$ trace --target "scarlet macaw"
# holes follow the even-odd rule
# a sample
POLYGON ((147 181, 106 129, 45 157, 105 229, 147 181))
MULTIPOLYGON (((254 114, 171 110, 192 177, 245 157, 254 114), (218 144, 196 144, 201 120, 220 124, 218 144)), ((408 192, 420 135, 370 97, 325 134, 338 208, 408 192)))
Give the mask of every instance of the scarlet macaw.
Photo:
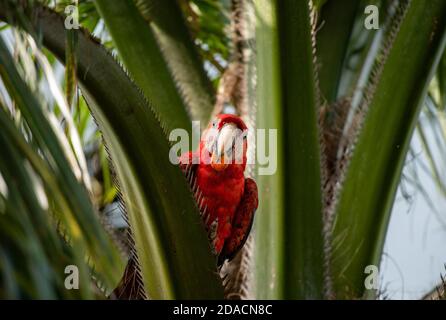
MULTIPOLYGON (((258 195, 256 183, 253 179, 243 177, 246 166, 247 139, 246 138, 247 128, 244 122, 238 117, 233 115, 224 114, 218 116, 208 127, 200 142, 199 149, 195 152, 187 152, 180 156, 180 166, 185 174, 194 178, 192 182, 198 186, 197 201, 202 209, 202 216, 205 223, 205 227, 213 244, 214 250, 218 258, 218 265, 222 264, 226 259, 231 260, 244 244, 249 234, 253 222, 254 214, 258 205, 258 195)), ((141 284, 137 279, 137 265, 134 257, 130 257, 123 277, 120 283, 114 291, 113 296, 119 299, 143 299, 141 284)))
POLYGON ((229 114, 220 114, 212 122, 204 133, 197 151, 184 153, 180 158, 180 166, 185 173, 195 178, 199 191, 196 195, 197 201, 201 207, 206 229, 211 240, 220 266, 226 259, 231 260, 244 244, 249 234, 253 222, 254 214, 258 206, 258 197, 257 186, 254 180, 250 178, 245 178, 244 174, 247 160, 247 127, 240 117, 229 114))

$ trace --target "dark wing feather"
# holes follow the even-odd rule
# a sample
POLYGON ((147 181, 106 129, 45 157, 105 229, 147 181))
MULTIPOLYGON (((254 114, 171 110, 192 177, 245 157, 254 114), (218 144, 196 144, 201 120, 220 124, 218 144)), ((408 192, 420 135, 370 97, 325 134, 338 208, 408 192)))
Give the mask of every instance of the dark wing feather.
POLYGON ((258 206, 258 192, 256 182, 252 179, 246 177, 245 184, 244 193, 236 212, 234 216, 234 220, 232 226, 231 234, 226 241, 222 251, 219 257, 218 264, 221 265, 226 259, 231 260, 243 246, 247 239, 252 226, 255 213, 258 206))

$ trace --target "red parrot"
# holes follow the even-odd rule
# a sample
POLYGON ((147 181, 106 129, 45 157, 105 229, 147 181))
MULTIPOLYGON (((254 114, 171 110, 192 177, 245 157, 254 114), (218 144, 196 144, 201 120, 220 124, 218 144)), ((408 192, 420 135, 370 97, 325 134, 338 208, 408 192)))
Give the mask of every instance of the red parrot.
MULTIPOLYGON (((218 255, 218 266, 222 265, 226 259, 231 260, 244 244, 249 234, 253 222, 254 214, 258 205, 257 185, 253 179, 243 177, 246 166, 247 138, 247 128, 244 122, 236 115, 222 114, 215 119, 204 133, 197 151, 184 153, 180 158, 180 167, 188 177, 192 177, 191 182, 198 187, 199 192, 195 192, 197 202, 202 210, 202 216, 216 255, 218 255)), ((123 278, 112 294, 115 299, 144 299, 140 281, 136 280, 138 276, 138 266, 134 258, 130 256, 123 278)))
POLYGON ((206 229, 211 240, 220 265, 227 259, 232 259, 245 242, 250 232, 255 212, 258 206, 258 197, 257 186, 254 180, 250 178, 245 178, 244 174, 247 160, 247 126, 239 117, 229 114, 220 114, 212 122, 204 133, 197 151, 184 153, 180 158, 180 166, 185 174, 190 175, 195 178, 199 192, 196 192, 196 200, 202 210, 202 214, 206 229))

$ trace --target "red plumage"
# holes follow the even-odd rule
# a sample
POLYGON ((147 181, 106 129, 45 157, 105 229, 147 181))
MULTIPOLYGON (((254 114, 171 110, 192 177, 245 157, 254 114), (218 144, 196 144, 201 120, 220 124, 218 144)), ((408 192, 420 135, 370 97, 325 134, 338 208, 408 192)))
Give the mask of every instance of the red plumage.
MULTIPOLYGON (((231 260, 244 244, 249 234, 258 204, 257 186, 254 180, 243 177, 246 166, 246 153, 247 149, 246 126, 239 117, 232 115, 219 115, 216 120, 211 123, 208 129, 214 128, 214 137, 207 131, 203 136, 199 148, 196 152, 187 152, 180 157, 180 168, 189 174, 189 170, 193 170, 193 176, 200 190, 200 201, 203 211, 203 217, 207 231, 211 240, 220 265, 227 259, 231 260), (237 128, 243 135, 238 135, 234 138, 230 147, 224 150, 224 154, 219 154, 218 143, 224 135, 221 131, 227 131, 228 126, 233 129, 237 128), (233 156, 237 153, 240 157, 234 156, 230 163, 222 163, 215 155, 226 156, 229 151, 233 156), (238 145, 240 153, 236 152, 238 145)), ((138 279, 138 267, 134 256, 130 256, 123 278, 111 296, 120 299, 144 299, 141 283, 138 279)))
POLYGON ((207 131, 203 134, 198 151, 184 153, 180 158, 180 165, 183 171, 192 170, 194 174, 200 193, 200 202, 204 215, 205 225, 212 242, 220 264, 226 259, 232 259, 245 242, 249 234, 256 209, 258 205, 257 187, 255 181, 244 176, 247 160, 246 156, 247 148, 247 127, 241 119, 234 115, 223 114, 218 116, 209 126, 207 131), (226 142, 230 146, 225 146, 222 142, 226 142))

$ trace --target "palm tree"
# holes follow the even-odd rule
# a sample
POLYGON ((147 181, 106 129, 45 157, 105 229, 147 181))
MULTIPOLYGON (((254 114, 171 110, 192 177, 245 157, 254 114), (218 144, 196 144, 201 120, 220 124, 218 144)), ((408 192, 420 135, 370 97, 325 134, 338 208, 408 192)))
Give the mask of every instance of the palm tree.
MULTIPOLYGON (((80 28, 72 27, 72 1, 24 1, 0 0, 0 17, 5 23, 0 41, 0 74, 3 85, 0 89, 0 147, 0 296, 19 298, 106 298, 121 279, 128 254, 138 258, 134 284, 140 295, 156 299, 197 298, 265 298, 272 299, 377 298, 378 290, 364 286, 366 266, 379 266, 391 211, 414 129, 424 130, 418 119, 427 98, 438 112, 444 112, 444 51, 446 24, 446 2, 442 0, 348 1, 238 0, 227 1, 193 0, 79 0, 78 5, 80 28), (247 174, 255 176, 259 186, 259 204, 252 236, 236 258, 218 271, 190 188, 180 169, 169 161, 169 133, 178 127, 192 133, 191 120, 206 122, 229 102, 253 129, 276 130, 276 139, 267 143, 277 160, 277 169, 268 174, 260 173, 262 164, 252 165, 247 174), (109 223, 104 208, 116 198, 130 227, 129 242, 109 223), (364 27, 364 8, 371 3, 379 12, 379 30, 364 27), (71 264, 79 268, 79 290, 67 290, 65 268, 71 264), (63 93, 57 82, 58 60, 64 65, 63 93), (86 138, 91 116, 101 134, 86 138), (232 30, 232 43, 224 36, 225 25, 232 30)), ((250 141, 250 156, 256 155, 254 140, 250 141)), ((439 188, 444 185, 437 174, 439 188)))

